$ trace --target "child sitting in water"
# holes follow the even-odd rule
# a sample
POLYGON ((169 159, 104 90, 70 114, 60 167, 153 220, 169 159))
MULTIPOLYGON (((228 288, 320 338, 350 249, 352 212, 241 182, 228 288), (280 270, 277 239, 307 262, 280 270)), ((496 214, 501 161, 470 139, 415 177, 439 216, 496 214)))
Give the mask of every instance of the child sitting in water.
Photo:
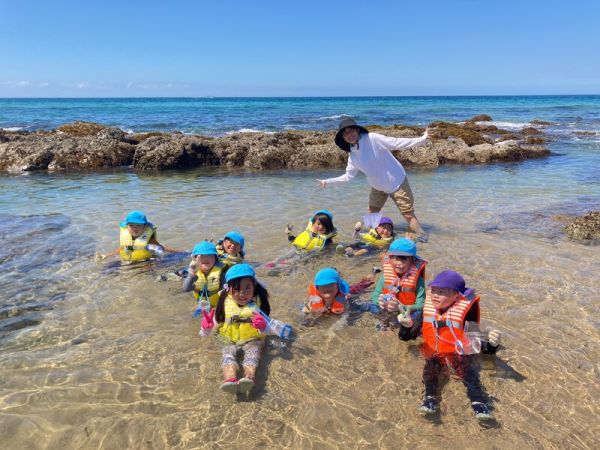
POLYGON ((314 279, 314 283, 310 284, 308 291, 309 298, 307 303, 303 306, 303 312, 307 314, 341 314, 345 312, 350 292, 350 288, 347 282, 341 278, 340 274, 334 268, 324 268, 317 273, 314 279))
POLYGON ((98 255, 100 260, 119 254, 123 261, 138 262, 148 260, 157 256, 161 257, 164 252, 178 253, 178 250, 166 247, 160 244, 157 240, 157 227, 148 221, 146 216, 141 211, 131 211, 120 224, 120 241, 119 248, 106 255, 98 255))
POLYGON ((216 308, 220 290, 223 285, 224 273, 223 274, 224 265, 218 261, 216 245, 206 240, 195 245, 192 251, 192 261, 190 262, 188 271, 183 283, 183 291, 188 292, 193 291, 193 295, 199 303, 205 300, 209 300, 211 308, 216 308))
POLYGON ((244 263, 233 265, 226 273, 226 285, 220 294, 216 310, 204 315, 201 328, 205 332, 213 328, 216 320, 218 337, 223 341, 222 353, 223 357, 222 367, 224 381, 220 386, 223 391, 234 393, 239 391, 246 394, 253 388, 256 370, 260 360, 264 346, 265 336, 264 332, 268 325, 266 319, 256 310, 258 309, 268 316, 270 312, 269 295, 267 290, 256 279, 255 273, 251 266, 244 263), (240 349, 243 353, 243 377, 238 381, 237 376, 238 366, 237 355, 240 349))
POLYGON ((448 270, 438 274, 430 284, 430 289, 427 293, 423 313, 423 341, 422 350, 426 360, 423 372, 423 382, 425 386, 424 398, 420 410, 426 414, 432 414, 438 411, 438 399, 437 401, 439 378, 444 368, 449 366, 465 385, 472 409, 478 419, 492 419, 488 398, 481 384, 478 374, 473 366, 473 358, 475 353, 495 354, 500 344, 501 334, 496 330, 490 331, 486 340, 472 339, 466 329, 467 321, 479 325, 480 319, 479 296, 471 289, 465 288, 465 280, 456 272, 448 270))
POLYGON ((405 238, 401 238, 392 242, 388 251, 383 258, 383 271, 378 280, 372 295, 372 301, 379 306, 382 311, 382 321, 381 328, 386 329, 397 323, 394 316, 398 315, 398 321, 401 325, 401 337, 416 338, 420 333, 422 318, 422 311, 426 295, 425 288, 425 271, 426 261, 418 257, 415 242, 405 238))
POLYGON ((393 221, 388 217, 380 217, 375 227, 369 227, 367 232, 361 232, 363 225, 360 221, 355 224, 354 228, 355 236, 359 239, 358 243, 336 250, 343 250, 346 256, 359 256, 367 253, 370 247, 380 248, 384 248, 391 244, 395 237, 393 225, 393 221))
POLYGON ((245 239, 243 235, 235 231, 231 231, 225 235, 223 239, 218 242, 216 246, 219 260, 221 262, 227 266, 231 266, 235 264, 243 261, 245 255, 244 250, 245 239))
POLYGON ((288 225, 285 232, 288 236, 288 239, 297 250, 307 250, 320 249, 328 246, 332 243, 332 239, 337 235, 337 231, 333 224, 333 214, 329 211, 324 209, 315 212, 313 216, 309 221, 305 230, 297 236, 292 235, 292 226, 288 225))

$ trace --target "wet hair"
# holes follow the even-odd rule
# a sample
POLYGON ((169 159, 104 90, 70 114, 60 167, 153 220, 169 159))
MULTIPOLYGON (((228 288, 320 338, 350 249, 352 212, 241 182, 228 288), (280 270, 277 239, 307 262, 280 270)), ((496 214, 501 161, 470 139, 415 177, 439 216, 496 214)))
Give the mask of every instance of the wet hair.
POLYGON ((318 219, 321 224, 325 227, 325 234, 329 234, 333 232, 334 230, 334 226, 331 218, 327 214, 321 213, 319 213, 314 215, 311 221, 313 224, 316 219, 318 219))
POLYGON ((259 297, 260 305, 259 309, 267 315, 270 314, 269 294, 265 287, 258 283, 254 277, 240 277, 232 280, 228 283, 229 291, 224 289, 221 291, 217 305, 214 318, 217 323, 225 323, 225 310, 224 303, 230 290, 239 290, 241 282, 244 278, 249 278, 252 280, 254 287, 254 291, 255 297, 259 297))

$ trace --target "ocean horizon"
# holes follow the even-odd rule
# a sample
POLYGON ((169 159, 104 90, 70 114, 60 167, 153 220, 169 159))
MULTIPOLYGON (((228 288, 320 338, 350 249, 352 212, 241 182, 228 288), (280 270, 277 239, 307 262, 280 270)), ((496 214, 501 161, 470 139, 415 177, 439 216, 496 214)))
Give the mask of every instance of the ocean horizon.
POLYGON ((22 131, 48 130, 73 121, 89 121, 120 128, 127 132, 170 131, 218 136, 234 132, 271 132, 301 130, 331 130, 336 128, 341 118, 347 115, 354 117, 359 123, 385 125, 399 124, 424 126, 436 120, 461 122, 479 114, 490 114, 495 121, 516 124, 527 123, 533 119, 544 120, 566 125, 580 125, 593 131, 600 128, 600 95, 547 95, 483 96, 364 96, 342 97, 126 97, 78 98, 0 98, 0 128, 9 131, 22 131))

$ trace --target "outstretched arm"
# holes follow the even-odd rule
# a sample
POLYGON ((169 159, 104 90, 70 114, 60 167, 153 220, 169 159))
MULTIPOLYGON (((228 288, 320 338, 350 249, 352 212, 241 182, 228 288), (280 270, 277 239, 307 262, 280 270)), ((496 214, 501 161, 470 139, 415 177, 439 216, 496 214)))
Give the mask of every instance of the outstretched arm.
POLYGON ((398 138, 386 136, 381 135, 372 133, 371 138, 372 141, 376 141, 377 145, 376 148, 388 150, 398 150, 410 148, 419 145, 426 143, 429 139, 427 130, 421 137, 415 138, 398 138))
POLYGON ((341 183, 346 182, 352 179, 357 175, 359 171, 352 162, 350 157, 347 164, 346 171, 343 175, 338 177, 321 180, 319 179, 317 180, 323 188, 328 184, 337 184, 341 183))

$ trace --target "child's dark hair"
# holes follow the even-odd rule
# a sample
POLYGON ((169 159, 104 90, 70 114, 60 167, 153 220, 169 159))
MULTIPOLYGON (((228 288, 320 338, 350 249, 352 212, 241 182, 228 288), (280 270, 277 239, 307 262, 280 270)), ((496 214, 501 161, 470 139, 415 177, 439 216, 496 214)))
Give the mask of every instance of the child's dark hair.
POLYGON ((331 218, 329 215, 322 213, 318 213, 314 215, 312 219, 312 224, 317 218, 321 224, 325 227, 325 234, 329 234, 333 232, 334 230, 334 226, 331 218))
MULTIPOLYGON (((249 278, 253 281, 254 287, 254 294, 260 301, 260 310, 269 316, 270 312, 269 294, 265 287, 258 283, 255 278, 249 277, 241 277, 231 280, 228 284, 229 290, 233 289, 236 290, 240 289, 241 280, 245 278, 249 278)), ((216 309, 214 318, 217 323, 223 323, 225 320, 225 313, 224 302, 229 292, 227 290, 223 289, 220 294, 216 309)))
MULTIPOLYGON (((380 226, 384 227, 388 226, 391 231, 391 233, 390 237, 395 237, 396 235, 395 231, 394 233, 394 228, 391 224, 387 223, 383 224, 378 226, 380 226)), ((381 236, 376 230, 377 235, 380 239, 381 237, 381 236)))

